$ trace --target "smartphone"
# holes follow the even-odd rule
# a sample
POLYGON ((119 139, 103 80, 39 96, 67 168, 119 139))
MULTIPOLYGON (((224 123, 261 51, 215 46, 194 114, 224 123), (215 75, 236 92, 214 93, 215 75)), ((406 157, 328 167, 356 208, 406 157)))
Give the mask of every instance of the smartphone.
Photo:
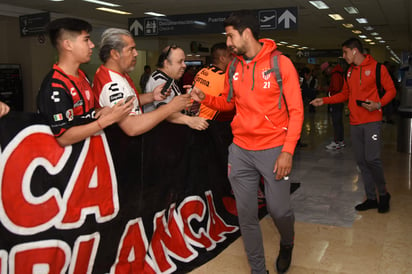
POLYGON ((194 81, 191 87, 187 92, 187 94, 190 94, 192 91, 195 85, 195 83, 194 81))
POLYGON ((161 91, 161 94, 165 95, 170 87, 171 87, 173 83, 173 79, 172 78, 168 78, 166 82, 161 91))
POLYGON ((362 106, 362 103, 369 104, 371 103, 369 102, 360 100, 356 100, 356 102, 358 106, 362 106))
POLYGON ((131 95, 129 96, 125 99, 124 104, 126 104, 127 103, 135 97, 134 95, 131 95))

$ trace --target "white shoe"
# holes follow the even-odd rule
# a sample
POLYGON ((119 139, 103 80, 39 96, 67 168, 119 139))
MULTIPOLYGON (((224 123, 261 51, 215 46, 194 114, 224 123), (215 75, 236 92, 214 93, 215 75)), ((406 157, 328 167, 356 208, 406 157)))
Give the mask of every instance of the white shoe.
POLYGON ((337 143, 334 141, 333 141, 328 145, 327 144, 326 149, 331 150, 337 150, 341 148, 339 143, 337 143))
POLYGON ((339 143, 338 141, 338 144, 340 147, 341 148, 345 147, 345 142, 344 141, 340 141, 339 143))

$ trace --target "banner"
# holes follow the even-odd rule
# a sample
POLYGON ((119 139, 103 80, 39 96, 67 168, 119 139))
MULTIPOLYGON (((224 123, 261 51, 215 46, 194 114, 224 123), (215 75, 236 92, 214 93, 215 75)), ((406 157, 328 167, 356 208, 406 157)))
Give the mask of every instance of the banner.
MULTIPOLYGON (((235 203, 227 177, 227 147, 231 141, 229 123, 211 122, 209 130, 198 132, 187 127, 164 122, 146 134, 136 137, 128 137, 115 125, 96 135, 72 146, 60 147, 46 124, 38 114, 11 112, 0 120, 0 273, 186 273, 212 259, 240 235, 236 213, 235 203)), ((263 215, 265 209, 261 206, 263 215)))

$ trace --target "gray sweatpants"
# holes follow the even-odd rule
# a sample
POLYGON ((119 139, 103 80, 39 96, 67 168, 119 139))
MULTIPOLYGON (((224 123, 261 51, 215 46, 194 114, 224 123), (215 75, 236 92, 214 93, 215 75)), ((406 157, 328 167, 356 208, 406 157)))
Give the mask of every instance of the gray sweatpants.
POLYGON ((367 199, 377 199, 376 192, 380 195, 386 195, 386 185, 381 158, 381 144, 382 130, 381 132, 382 122, 373 122, 364 124, 356 125, 351 125, 351 138, 356 161, 360 169, 367 199))
POLYGON ((290 201, 290 181, 282 179, 276 182, 273 170, 275 162, 281 151, 282 147, 278 147, 270 149, 258 151, 245 150, 232 143, 229 148, 229 180, 235 196, 241 233, 251 269, 253 274, 266 273, 265 259, 261 232, 259 224, 258 211, 258 200, 257 196, 261 175, 264 179, 264 185, 267 209, 275 224, 280 234, 281 244, 293 244, 294 236, 294 215, 290 201))

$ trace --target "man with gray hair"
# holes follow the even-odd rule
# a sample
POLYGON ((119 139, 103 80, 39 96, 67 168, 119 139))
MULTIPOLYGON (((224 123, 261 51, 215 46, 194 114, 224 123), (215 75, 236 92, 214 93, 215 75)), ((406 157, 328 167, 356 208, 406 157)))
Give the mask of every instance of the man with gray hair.
POLYGON ((121 129, 129 136, 134 136, 142 134, 150 130, 163 120, 173 113, 178 112, 190 105, 190 95, 177 96, 166 106, 149 113, 143 113, 142 105, 166 99, 168 92, 164 95, 160 93, 163 85, 158 86, 151 92, 139 95, 132 80, 128 74, 133 70, 136 64, 136 56, 138 55, 135 42, 130 32, 124 29, 110 28, 103 32, 101 39, 99 56, 103 63, 98 69, 95 75, 93 83, 93 90, 96 100, 100 106, 113 106, 122 99, 132 98, 134 105, 133 109, 127 117, 118 122, 121 129))

